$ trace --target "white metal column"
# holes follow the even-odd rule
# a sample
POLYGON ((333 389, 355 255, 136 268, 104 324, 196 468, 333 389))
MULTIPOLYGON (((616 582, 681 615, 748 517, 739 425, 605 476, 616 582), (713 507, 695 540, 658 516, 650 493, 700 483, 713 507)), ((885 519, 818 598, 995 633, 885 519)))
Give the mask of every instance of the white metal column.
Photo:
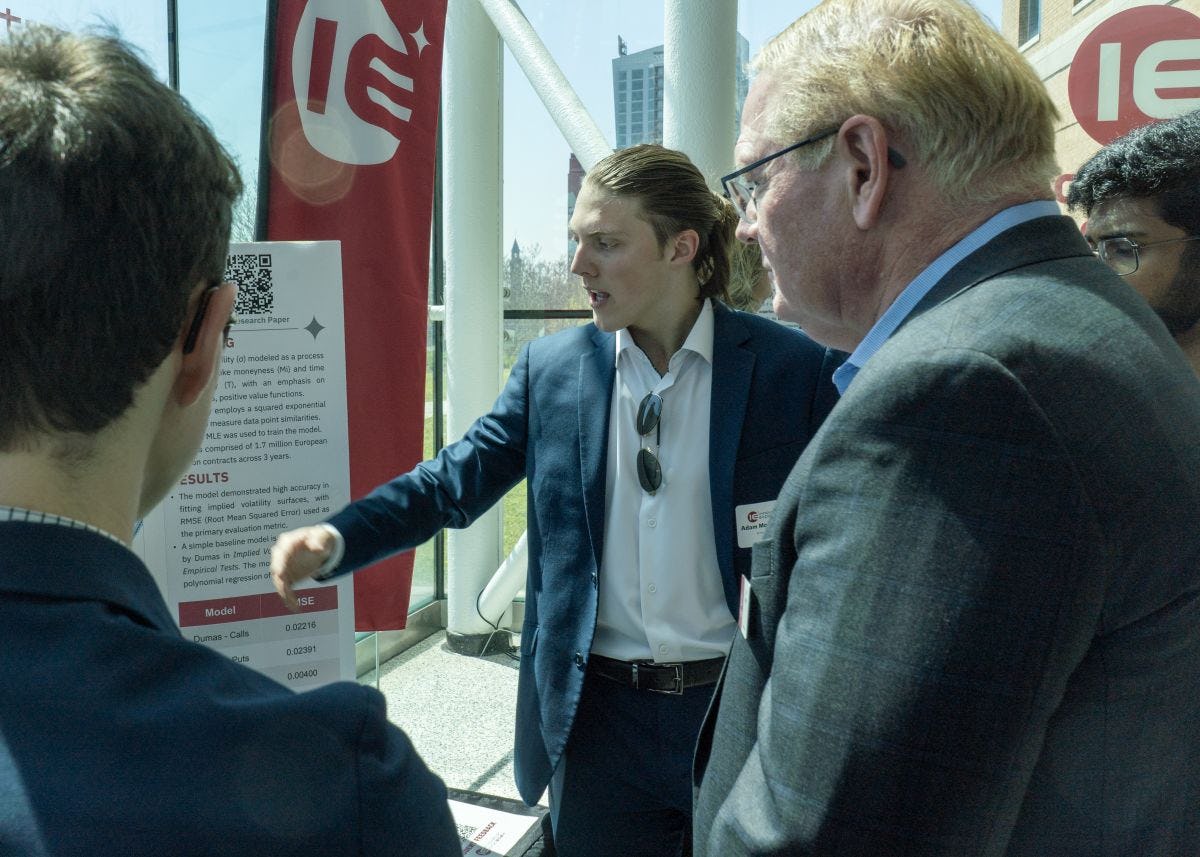
MULTIPOLYGON (((447 442, 456 441, 476 418, 488 411, 495 399, 501 370, 502 314, 501 275, 502 178, 502 45, 496 29, 476 0, 448 0, 443 79, 443 134, 446 340, 447 392, 447 442)), ((496 506, 466 530, 447 530, 447 637, 450 648, 467 653, 478 653, 491 629, 476 613, 475 599, 501 561, 500 509, 496 506)))
POLYGON ((684 150, 705 176, 710 186, 718 191, 719 177, 730 170, 735 140, 737 0, 664 0, 664 42, 664 146, 684 150))
POLYGON ((489 16, 573 152, 586 170, 612 151, 595 121, 586 109, 534 29, 513 0, 479 0, 480 4, 489 16))

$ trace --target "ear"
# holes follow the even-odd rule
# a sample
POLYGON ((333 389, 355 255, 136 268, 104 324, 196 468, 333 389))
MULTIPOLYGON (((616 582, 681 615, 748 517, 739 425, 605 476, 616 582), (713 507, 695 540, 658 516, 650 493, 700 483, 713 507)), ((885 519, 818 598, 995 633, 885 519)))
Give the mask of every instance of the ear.
POLYGON ((889 161, 887 132, 879 120, 866 115, 855 115, 845 121, 839 131, 836 145, 845 162, 846 188, 854 220, 860 230, 868 230, 877 224, 885 199, 890 174, 894 168, 889 161))
POLYGON ((229 282, 218 286, 200 289, 191 302, 192 308, 178 336, 175 347, 179 356, 179 369, 172 388, 175 400, 181 407, 187 407, 197 402, 208 387, 218 371, 224 343, 224 328, 231 315, 237 288, 229 282), (184 354, 184 344, 195 327, 193 348, 184 354), (196 315, 202 311, 204 316, 197 320, 196 315), (206 301, 204 292, 210 292, 206 301))
POLYGON ((692 229, 685 229, 676 235, 668 244, 669 260, 690 265, 695 256, 698 249, 699 241, 698 233, 692 229))

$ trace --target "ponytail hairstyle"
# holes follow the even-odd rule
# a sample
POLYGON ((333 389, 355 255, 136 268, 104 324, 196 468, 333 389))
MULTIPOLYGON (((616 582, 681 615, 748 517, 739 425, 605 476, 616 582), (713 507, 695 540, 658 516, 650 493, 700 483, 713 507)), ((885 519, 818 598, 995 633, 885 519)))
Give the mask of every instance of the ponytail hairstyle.
POLYGON ((730 278, 731 252, 738 216, 732 203, 710 190, 702 174, 684 153, 655 144, 641 144, 617 151, 598 162, 586 175, 585 182, 612 195, 637 198, 642 204, 642 217, 652 226, 661 250, 675 236, 687 229, 695 230, 699 239, 692 265, 697 277, 699 299, 714 297, 727 301, 730 278))

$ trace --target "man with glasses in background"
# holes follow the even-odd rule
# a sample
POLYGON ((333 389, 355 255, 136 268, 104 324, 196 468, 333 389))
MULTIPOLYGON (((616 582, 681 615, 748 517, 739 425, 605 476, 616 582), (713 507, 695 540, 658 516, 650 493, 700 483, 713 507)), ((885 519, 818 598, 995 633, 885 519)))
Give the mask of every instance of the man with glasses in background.
POLYGON ((1186 354, 1193 369, 1200 374, 1200 242, 1200 213, 1200 110, 1176 118, 1140 127, 1099 150, 1079 168, 1070 185, 1067 201, 1072 210, 1082 210, 1087 217, 1086 238, 1101 259, 1146 299, 1186 354))
POLYGON ((521 480, 528 479, 528 570, 515 729, 514 774, 521 796, 534 805, 548 785, 555 846, 564 857, 659 857, 690 853, 692 750, 732 637, 751 552, 784 477, 833 402, 824 350, 795 330, 724 307, 737 215, 682 152, 648 144, 617 151, 588 170, 569 226, 579 245, 571 266, 587 293, 595 322, 536 340, 524 347, 494 408, 436 457, 351 504, 327 523, 282 534, 272 552, 272 575, 284 600, 294 603, 293 585, 314 574, 347 572, 428 539, 444 526, 465 527, 521 480))
POLYGON ((405 735, 387 721, 384 699, 376 690, 344 682, 299 694, 199 643, 183 638, 148 569, 129 548, 136 519, 160 502, 190 465, 205 433, 236 290, 223 279, 234 202, 242 187, 235 166, 203 121, 118 38, 29 27, 0 43, 0 435, 0 852, 7 855, 414 855, 445 857, 461 853, 442 783, 428 770, 405 735))
POLYGON ((905 855, 909 857, 1059 857, 1200 855, 1200 388, 1178 347, 1138 294, 1100 262, 1052 198, 1056 110, 1035 70, 975 9, 961 0, 826 0, 761 49, 744 109, 730 188, 743 213, 738 237, 759 243, 776 285, 775 310, 825 344, 851 353, 833 376, 842 396, 788 477, 752 565, 746 633, 738 635, 697 748, 697 855, 905 855))

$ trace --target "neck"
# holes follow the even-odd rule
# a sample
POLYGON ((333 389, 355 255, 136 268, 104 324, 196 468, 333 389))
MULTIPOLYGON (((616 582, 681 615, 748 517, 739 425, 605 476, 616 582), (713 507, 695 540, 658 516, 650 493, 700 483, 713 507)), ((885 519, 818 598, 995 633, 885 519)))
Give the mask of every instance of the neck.
MULTIPOLYGON (((949 249, 998 213, 1015 205, 1036 200, 1026 194, 1016 194, 985 205, 964 206, 953 215, 930 217, 917 224, 906 222, 903 228, 890 230, 897 240, 886 247, 875 278, 879 285, 875 293, 874 305, 865 308, 864 314, 870 320, 862 331, 863 337, 898 297, 908 284, 949 249)), ((934 197, 921 203, 917 210, 939 212, 945 209, 945 204, 934 197)))
POLYGON ((628 330, 634 341, 646 355, 660 376, 668 371, 670 358, 681 348, 696 321, 703 307, 703 300, 690 299, 690 304, 683 312, 677 313, 655 325, 629 325, 628 330))
POLYGON ((105 457, 96 451, 82 464, 74 460, 68 465, 61 452, 42 442, 37 449, 0 453, 0 505, 13 506, 64 516, 93 525, 129 543, 138 511, 138 486, 142 472, 124 460, 105 457))
POLYGON ((1176 337, 1176 341, 1179 345, 1195 374, 1200 377, 1200 323, 1176 337))

